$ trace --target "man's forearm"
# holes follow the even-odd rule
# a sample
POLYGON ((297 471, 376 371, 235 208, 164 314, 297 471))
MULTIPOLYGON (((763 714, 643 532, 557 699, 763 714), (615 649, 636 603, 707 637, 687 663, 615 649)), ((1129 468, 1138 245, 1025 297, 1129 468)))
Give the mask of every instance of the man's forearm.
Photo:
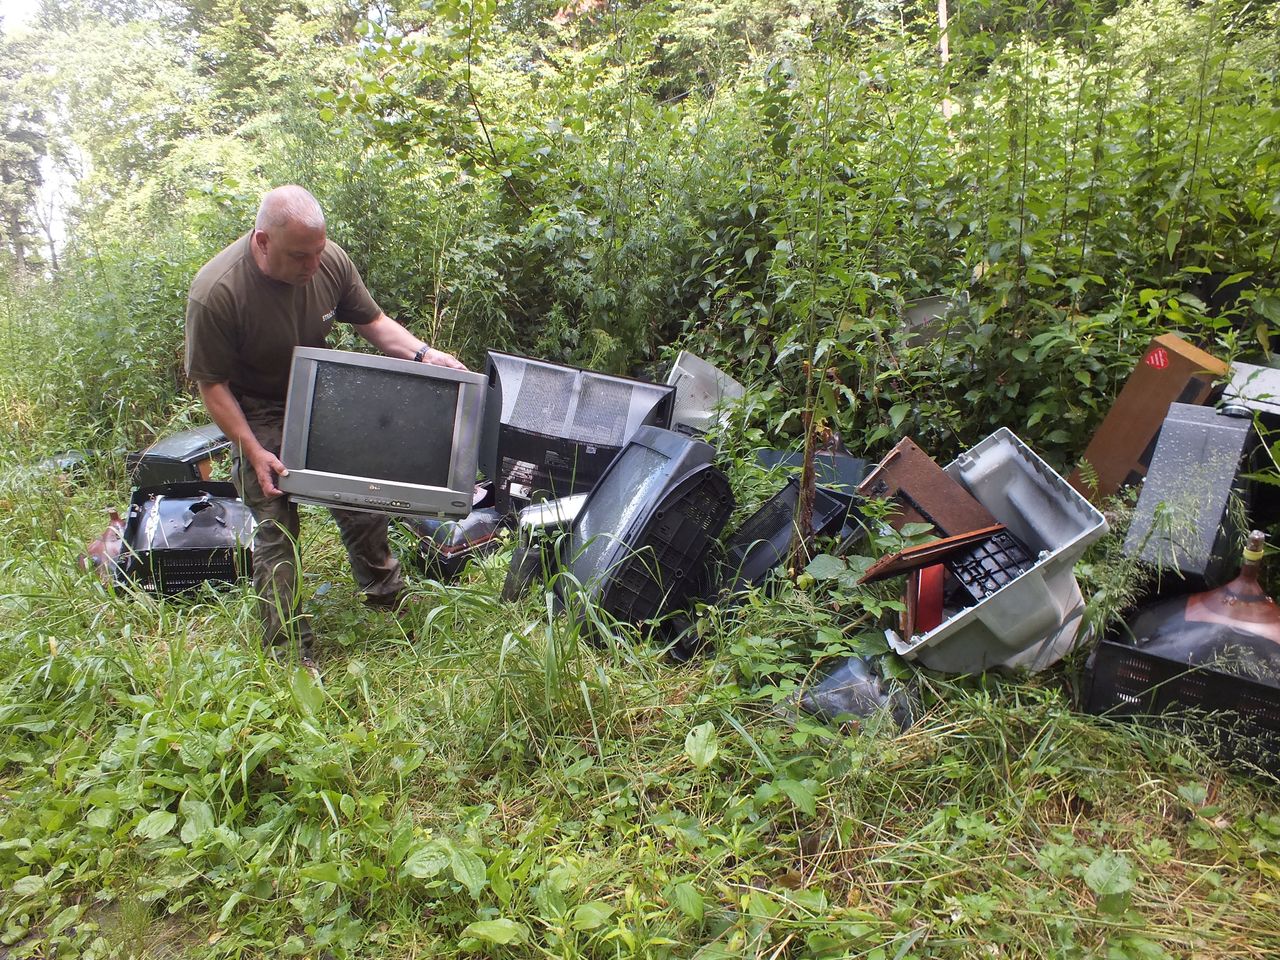
POLYGON ((227 383, 203 383, 198 384, 203 403, 210 416, 234 446, 240 456, 252 469, 262 491, 268 497, 282 496, 282 492, 276 482, 276 477, 287 475, 287 471, 276 454, 261 445, 249 425, 243 411, 227 383))
POLYGON ((378 318, 365 325, 355 327, 356 331, 379 350, 388 356, 403 359, 416 359, 438 366, 462 370, 468 369, 463 364, 450 354, 432 348, 397 322, 381 313, 378 318))
POLYGON ((237 400, 226 382, 216 383, 208 383, 200 382, 198 386, 202 401, 211 418, 236 449, 247 455, 261 447, 251 429, 237 400))
POLYGON ((381 313, 379 317, 367 324, 355 327, 356 331, 385 355, 402 359, 412 359, 423 343, 398 322, 381 313))

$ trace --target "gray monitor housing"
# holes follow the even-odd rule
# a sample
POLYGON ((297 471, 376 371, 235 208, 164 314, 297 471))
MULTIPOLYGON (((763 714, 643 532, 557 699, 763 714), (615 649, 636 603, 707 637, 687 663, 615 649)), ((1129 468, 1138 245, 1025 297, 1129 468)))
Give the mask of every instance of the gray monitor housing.
POLYGON ((289 474, 279 477, 279 487, 295 500, 348 509, 418 516, 466 517, 472 509, 486 395, 486 379, 479 374, 389 357, 298 346, 294 353, 287 399, 281 458, 289 474))

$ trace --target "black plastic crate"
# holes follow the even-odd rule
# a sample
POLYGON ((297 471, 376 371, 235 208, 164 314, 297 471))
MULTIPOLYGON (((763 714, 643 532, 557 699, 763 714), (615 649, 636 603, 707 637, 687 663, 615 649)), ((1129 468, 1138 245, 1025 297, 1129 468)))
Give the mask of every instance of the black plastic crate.
POLYGON ((1017 539, 1004 530, 967 551, 952 557, 946 561, 946 566, 975 604, 1003 587, 1034 566, 1035 560, 1017 539))
POLYGON ((251 543, 254 523, 250 510, 237 498, 233 484, 221 482, 192 482, 145 487, 134 490, 126 522, 118 576, 120 580, 130 582, 146 592, 170 596, 188 593, 204 583, 229 584, 251 575, 252 567, 251 543))
POLYGON ((1204 666, 1191 666, 1145 652, 1141 648, 1103 639, 1091 657, 1085 708, 1090 713, 1111 716, 1159 716, 1166 719, 1187 717, 1186 731, 1220 761, 1260 767, 1280 777, 1280 689, 1246 677, 1226 674, 1204 666))
MULTIPOLYGON (((800 489, 799 478, 791 477, 783 488, 748 518, 726 544, 725 583, 733 589, 738 590, 761 584, 772 570, 786 557, 795 532, 794 517, 800 489)), ((850 512, 849 501, 817 486, 813 503, 812 528, 816 536, 830 536, 839 532, 850 512)))
POLYGON ((693 595, 705 588, 707 559, 711 549, 733 510, 734 501, 729 484, 723 473, 713 465, 699 467, 680 480, 634 541, 639 546, 612 571, 600 588, 600 605, 616 619, 634 623, 657 618, 667 611, 679 608, 693 595))

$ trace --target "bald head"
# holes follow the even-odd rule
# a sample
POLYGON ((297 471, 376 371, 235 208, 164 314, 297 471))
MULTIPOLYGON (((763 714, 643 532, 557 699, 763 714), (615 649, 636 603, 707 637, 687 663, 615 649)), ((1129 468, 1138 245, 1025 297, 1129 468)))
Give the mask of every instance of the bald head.
POLYGON ((296 286, 303 286, 309 283, 319 268, 327 242, 324 216, 318 203, 308 191, 296 185, 286 185, 271 190, 262 198, 250 244, 254 260, 265 275, 280 282, 296 286))
POLYGON ((299 227, 309 230, 325 230, 325 218, 318 201, 305 188, 295 185, 284 185, 270 191, 264 195, 259 207, 255 224, 255 230, 269 232, 286 227, 299 227))

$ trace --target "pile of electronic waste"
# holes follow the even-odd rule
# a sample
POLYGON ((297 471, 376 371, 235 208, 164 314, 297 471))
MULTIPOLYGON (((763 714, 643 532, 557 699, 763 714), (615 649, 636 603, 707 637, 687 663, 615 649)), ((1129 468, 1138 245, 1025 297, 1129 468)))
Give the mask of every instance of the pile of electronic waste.
POLYGON ((1087 467, 1072 479, 1084 488, 1086 472, 1094 475, 1095 496, 1108 496, 1126 484, 1142 484, 1124 543, 1125 552, 1150 572, 1146 603, 1130 612, 1124 623, 1099 641, 1090 659, 1085 705, 1091 712, 1120 717, 1157 717, 1190 730, 1221 759, 1280 774, 1280 612, 1259 581, 1265 538, 1251 527, 1270 528, 1280 519, 1280 500, 1258 482, 1266 455, 1264 435, 1274 436, 1280 425, 1280 370, 1239 363, 1230 366, 1171 335, 1152 342, 1084 455, 1087 467))
MULTIPOLYGON (((1097 643, 1089 663, 1086 709, 1113 715, 1159 714, 1189 708, 1236 718, 1219 745, 1221 754, 1280 770, 1280 643, 1275 606, 1256 579, 1263 546, 1256 536, 1241 553, 1245 531, 1277 522, 1276 499, 1255 495, 1260 432, 1280 428, 1280 370, 1241 364, 1230 367, 1171 334, 1153 340, 1085 452, 1080 468, 1065 480, 1009 430, 1000 428, 943 467, 907 437, 874 466, 835 445, 818 455, 811 530, 841 556, 866 535, 865 502, 876 501, 878 523, 933 535, 872 564, 859 583, 903 577, 904 614, 886 633, 889 649, 922 667, 957 675, 1000 669, 1037 672, 1057 662, 1086 639, 1083 596, 1073 570, 1085 549, 1109 530, 1098 504, 1127 486, 1141 486, 1124 549, 1158 574, 1149 604, 1097 643)), ((735 498, 704 434, 745 391, 732 377, 691 354, 681 353, 664 384, 653 383, 492 351, 486 360, 485 436, 474 508, 462 519, 401 518, 429 575, 451 581, 468 561, 515 539, 502 597, 513 600, 543 577, 561 609, 608 630, 608 619, 644 625, 679 658, 697 649, 691 611, 699 603, 727 604, 767 582, 789 554, 800 487, 794 474, 727 537, 735 498)), ((227 449, 223 435, 211 427, 168 437, 127 461, 136 485, 126 517, 117 517, 87 556, 116 578, 165 595, 245 576, 251 564, 252 519, 229 485, 209 480, 210 459, 227 449)), ((798 698, 799 707, 826 719, 886 708, 903 724, 911 710, 870 660, 849 659, 798 698)), ((765 467, 798 468, 797 453, 764 449, 758 456, 765 467)))
POLYGON ((170 596, 188 594, 204 583, 225 584, 249 577, 252 565, 251 541, 255 523, 248 508, 240 501, 232 484, 211 479, 213 461, 228 452, 229 444, 218 427, 210 425, 168 435, 142 451, 129 454, 126 459, 132 485, 130 504, 124 517, 112 509, 107 530, 89 546, 82 558, 82 566, 95 567, 108 583, 130 584, 146 593, 170 596))

